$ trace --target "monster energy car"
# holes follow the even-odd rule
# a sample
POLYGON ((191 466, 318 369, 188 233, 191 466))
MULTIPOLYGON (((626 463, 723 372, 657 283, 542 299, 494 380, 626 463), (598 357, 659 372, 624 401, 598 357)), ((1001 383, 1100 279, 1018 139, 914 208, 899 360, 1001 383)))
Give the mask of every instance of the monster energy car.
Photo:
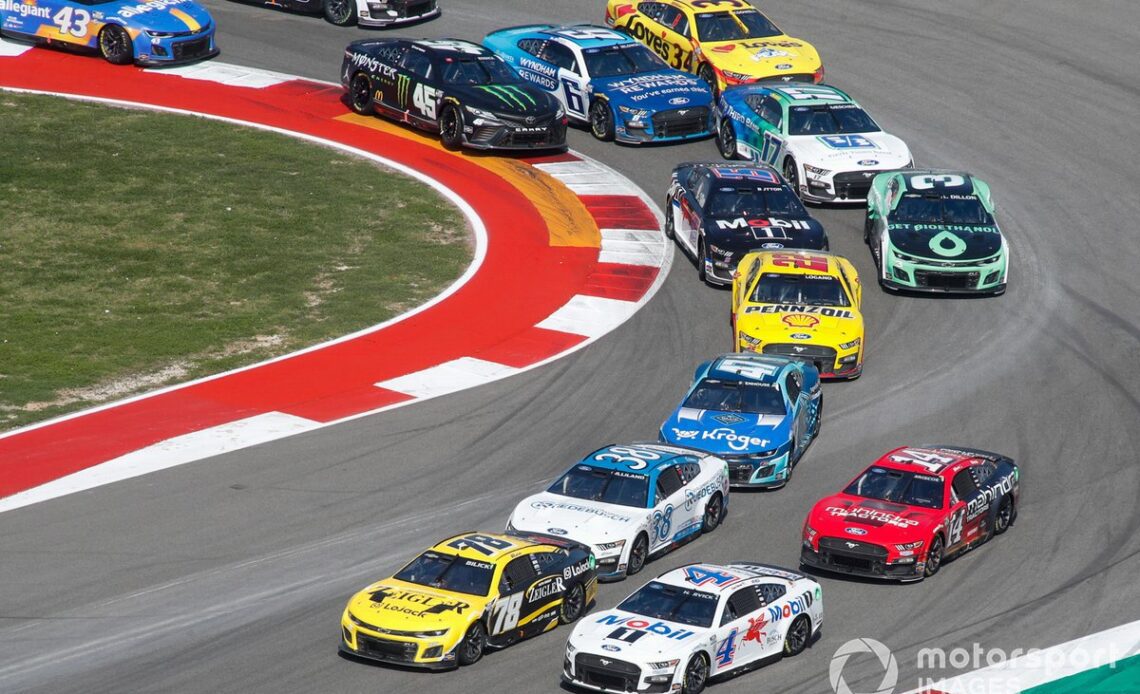
POLYGON ((879 282, 884 288, 909 291, 1002 294, 1006 289, 1008 254, 1007 244, 993 216, 994 206, 988 185, 966 172, 930 170, 902 170, 876 175, 869 195, 864 235, 879 271, 879 282))
POLYGON ((378 113, 396 121, 440 134, 443 145, 452 149, 464 146, 480 149, 561 149, 565 147, 566 113, 555 97, 523 80, 499 57, 481 45, 459 40, 366 39, 353 42, 346 49, 340 75, 352 110, 363 115, 378 113))

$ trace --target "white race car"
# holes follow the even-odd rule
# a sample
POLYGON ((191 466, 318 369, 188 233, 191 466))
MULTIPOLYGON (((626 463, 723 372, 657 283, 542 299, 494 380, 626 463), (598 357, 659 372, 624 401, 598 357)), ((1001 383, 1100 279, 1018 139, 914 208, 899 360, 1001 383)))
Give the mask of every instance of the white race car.
POLYGON ((821 628, 823 606, 821 585, 801 573, 767 565, 742 562, 724 565, 692 564, 669 571, 643 586, 612 610, 594 614, 577 623, 568 641, 562 679, 569 684, 599 691, 616 692, 677 692, 698 694, 710 677, 733 671, 776 655, 793 656, 804 650, 821 628))
POLYGON ((521 531, 568 537, 591 547, 597 559, 597 573, 600 580, 619 580, 640 571, 649 557, 670 550, 683 541, 714 530, 726 516, 729 498, 729 471, 725 460, 705 452, 667 444, 638 443, 626 445, 611 445, 595 451, 570 468, 544 492, 524 499, 514 510, 507 525, 508 531, 521 531))

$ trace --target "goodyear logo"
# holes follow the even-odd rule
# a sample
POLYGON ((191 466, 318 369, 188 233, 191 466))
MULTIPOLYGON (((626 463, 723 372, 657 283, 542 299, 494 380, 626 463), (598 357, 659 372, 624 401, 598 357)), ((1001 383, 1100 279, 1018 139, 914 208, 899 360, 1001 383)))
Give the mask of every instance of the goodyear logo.
POLYGON ((505 105, 509 107, 516 107, 520 109, 526 109, 528 105, 532 106, 536 105, 535 100, 523 89, 517 85, 479 85, 476 87, 487 93, 494 96, 505 105))

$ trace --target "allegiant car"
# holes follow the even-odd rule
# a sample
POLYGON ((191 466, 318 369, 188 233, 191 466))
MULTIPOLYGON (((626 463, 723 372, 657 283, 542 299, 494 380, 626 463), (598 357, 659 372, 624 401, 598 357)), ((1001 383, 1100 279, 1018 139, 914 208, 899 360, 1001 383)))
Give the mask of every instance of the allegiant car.
POLYGON ((60 44, 97 51, 108 61, 115 64, 169 65, 212 56, 219 52, 214 40, 215 26, 211 16, 205 8, 192 0, 151 0, 147 2, 112 0, 107 2, 66 0, 0 0, 0 34, 47 44, 60 44))

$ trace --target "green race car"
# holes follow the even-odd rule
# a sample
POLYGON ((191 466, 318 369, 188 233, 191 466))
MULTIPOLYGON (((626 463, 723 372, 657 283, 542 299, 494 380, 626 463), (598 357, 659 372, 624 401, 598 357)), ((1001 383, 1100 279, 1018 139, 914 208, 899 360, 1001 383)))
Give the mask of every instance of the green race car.
POLYGON ((988 184, 966 172, 909 169, 879 173, 874 177, 868 197, 864 236, 877 266, 880 285, 887 289, 906 291, 997 295, 1005 291, 1007 282, 1008 246, 993 216, 994 207, 988 184))

